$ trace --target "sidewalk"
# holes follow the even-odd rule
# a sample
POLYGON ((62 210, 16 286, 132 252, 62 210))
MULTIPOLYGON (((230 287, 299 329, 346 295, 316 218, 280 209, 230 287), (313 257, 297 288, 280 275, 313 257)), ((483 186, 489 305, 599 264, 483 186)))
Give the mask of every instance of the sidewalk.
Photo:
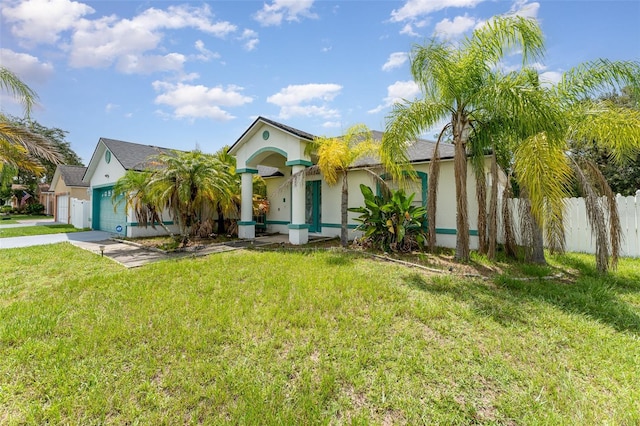
POLYGON ((43 245, 54 244, 62 242, 69 242, 73 244, 75 242, 89 242, 107 240, 111 237, 110 233, 102 231, 82 231, 84 232, 67 233, 40 235, 18 237, 0 238, 0 249, 18 248, 39 245, 43 245))

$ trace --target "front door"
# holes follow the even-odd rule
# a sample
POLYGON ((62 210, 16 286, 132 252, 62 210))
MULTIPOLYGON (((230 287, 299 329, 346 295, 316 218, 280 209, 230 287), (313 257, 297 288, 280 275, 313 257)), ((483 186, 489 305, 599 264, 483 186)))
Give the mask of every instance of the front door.
POLYGON ((313 233, 317 233, 321 232, 321 181, 306 181, 305 202, 305 223, 309 225, 309 232, 313 233))

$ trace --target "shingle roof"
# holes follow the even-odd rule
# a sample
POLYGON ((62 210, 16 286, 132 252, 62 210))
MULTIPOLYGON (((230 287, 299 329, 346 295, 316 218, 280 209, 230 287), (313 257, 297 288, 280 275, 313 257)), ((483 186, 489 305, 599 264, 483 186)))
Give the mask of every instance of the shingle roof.
POLYGON ((68 186, 83 187, 87 187, 90 185, 87 183, 82 181, 82 180, 87 168, 83 166, 61 165, 57 165, 58 169, 60 173, 60 176, 64 182, 64 184, 68 186))
POLYGON ((310 141, 314 140, 316 137, 309 133, 303 131, 263 117, 259 116, 231 146, 228 150, 228 152, 232 152, 239 145, 240 141, 244 139, 246 135, 250 133, 256 126, 260 122, 266 123, 298 137, 310 141))
MULTIPOLYGON (((409 145, 407 152, 409 162, 413 163, 429 161, 432 159, 436 144, 436 142, 422 139, 418 139, 409 145)), ((363 157, 354 162, 351 166, 355 168, 380 165, 380 159, 372 157, 363 157)), ((441 143, 438 150, 441 159, 453 158, 454 154, 454 148, 452 144, 441 143)), ((372 138, 377 141, 381 141, 383 136, 383 132, 373 130, 371 133, 372 138)))
POLYGON ((145 145, 105 138, 99 138, 107 147, 115 157, 122 165, 127 170, 133 170, 140 171, 144 170, 148 158, 163 152, 170 152, 172 149, 159 147, 151 145, 145 145))

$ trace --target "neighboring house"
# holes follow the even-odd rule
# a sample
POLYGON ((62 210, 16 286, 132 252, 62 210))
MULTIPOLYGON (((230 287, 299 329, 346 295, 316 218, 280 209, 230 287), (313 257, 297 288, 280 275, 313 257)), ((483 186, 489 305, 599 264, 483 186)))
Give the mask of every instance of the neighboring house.
MULTIPOLYGON (((53 212, 55 221, 60 223, 71 224, 71 205, 73 197, 80 200, 89 200, 88 187, 89 185, 82 180, 87 168, 83 166, 62 165, 58 165, 52 179, 48 192, 54 194, 54 203, 53 212)), ((47 205, 43 203, 45 210, 47 205)))
POLYGON ((38 195, 39 201, 44 207, 44 214, 50 216, 55 216, 55 196, 54 192, 50 190, 50 184, 46 183, 42 183, 38 185, 38 195))
POLYGON ((23 209, 28 204, 35 202, 32 195, 28 191, 27 186, 22 184, 11 184, 11 190, 13 194, 10 199, 10 204, 13 209, 23 209))
MULTIPOLYGON (((100 138, 85 172, 83 181, 88 187, 91 198, 91 206, 90 221, 92 229, 105 231, 125 237, 138 237, 165 234, 159 226, 155 231, 152 227, 144 228, 139 226, 132 211, 126 211, 124 202, 114 203, 112 199, 114 183, 129 170, 141 171, 145 169, 146 163, 149 158, 162 152, 172 151, 170 149, 149 145, 145 145, 106 138, 100 138)), ((170 225, 170 222, 164 222, 170 225)))
MULTIPOLYGON (((237 158, 237 172, 241 174, 242 188, 242 208, 238 234, 242 238, 255 238, 255 224, 252 209, 252 174, 260 174, 267 182, 267 195, 270 206, 266 219, 267 231, 288 234, 291 244, 303 244, 307 242, 310 234, 326 236, 339 236, 341 227, 340 210, 341 184, 330 186, 322 180, 322 175, 307 176, 296 185, 282 186, 289 177, 314 164, 314 159, 305 154, 305 146, 316 137, 305 132, 259 116, 230 148, 228 152, 237 158), (263 174, 264 166, 268 166, 269 174, 263 174)), ((456 203, 453 158, 453 145, 441 144, 439 150, 441 161, 436 218, 437 244, 446 247, 455 247, 456 221, 456 203)), ((436 143, 424 140, 416 140, 408 150, 408 156, 419 177, 406 192, 415 194, 414 203, 426 206, 429 165, 436 143)), ((374 188, 376 184, 364 168, 374 168, 383 178, 385 174, 374 159, 357 161, 349 171, 349 207, 358 207, 365 204, 359 186, 364 184, 374 188)), ((468 181, 470 234, 472 248, 477 248, 477 204, 475 190, 475 177, 469 166, 468 181)), ((350 239, 355 236, 354 230, 358 223, 353 220, 358 214, 349 213, 350 239)), ((381 139, 382 133, 373 130, 372 135, 374 139, 381 139)), ((488 158, 485 170, 489 170, 488 158)))

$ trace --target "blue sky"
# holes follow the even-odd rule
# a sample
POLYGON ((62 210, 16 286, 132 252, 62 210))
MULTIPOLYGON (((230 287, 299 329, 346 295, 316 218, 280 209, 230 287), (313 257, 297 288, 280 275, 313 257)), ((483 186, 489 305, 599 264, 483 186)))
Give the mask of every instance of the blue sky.
MULTIPOLYGON (((422 44, 434 37, 456 41, 495 15, 512 13, 537 18, 546 36, 547 54, 536 66, 544 79, 556 82, 561 73, 582 62, 602 57, 614 60, 640 60, 640 0, 570 1, 413 0, 379 1, 280 0, 187 2, 169 1, 136 1, 2 0, 0 7, 0 63, 18 74, 41 97, 32 117, 45 126, 66 129, 71 147, 87 164, 100 136, 185 150, 197 148, 209 153, 236 141, 257 116, 264 116, 316 135, 336 136, 352 125, 362 122, 372 129, 384 130, 385 117, 396 99, 420 96, 409 72, 408 53, 415 44, 422 44)), ((4 112, 20 116, 21 112, 13 100, 2 94, 0 100, 4 112)), ((505 70, 518 65, 516 56, 505 59, 505 70)))

